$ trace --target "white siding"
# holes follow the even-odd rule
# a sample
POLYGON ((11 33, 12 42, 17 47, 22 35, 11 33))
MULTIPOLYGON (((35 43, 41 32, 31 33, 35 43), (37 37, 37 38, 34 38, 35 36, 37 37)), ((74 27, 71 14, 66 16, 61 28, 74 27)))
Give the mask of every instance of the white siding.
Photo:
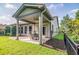
POLYGON ((54 18, 51 22, 51 26, 53 33, 52 37, 53 36, 55 36, 58 32, 58 22, 56 18, 54 18))
POLYGON ((48 24, 45 24, 42 26, 46 27, 46 33, 45 37, 50 37, 50 23, 46 23, 48 24))

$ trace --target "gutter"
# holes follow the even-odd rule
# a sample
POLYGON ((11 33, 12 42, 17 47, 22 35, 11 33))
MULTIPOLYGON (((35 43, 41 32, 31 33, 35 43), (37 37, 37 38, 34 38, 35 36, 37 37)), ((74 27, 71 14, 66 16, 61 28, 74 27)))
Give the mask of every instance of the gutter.
POLYGON ((50 20, 48 20, 48 17, 47 19, 45 15, 42 14, 47 10, 45 8, 41 13, 41 15, 45 17, 47 20, 48 21, 50 22, 50 20))
POLYGON ((44 9, 41 14, 43 14, 46 10, 47 9, 44 9))

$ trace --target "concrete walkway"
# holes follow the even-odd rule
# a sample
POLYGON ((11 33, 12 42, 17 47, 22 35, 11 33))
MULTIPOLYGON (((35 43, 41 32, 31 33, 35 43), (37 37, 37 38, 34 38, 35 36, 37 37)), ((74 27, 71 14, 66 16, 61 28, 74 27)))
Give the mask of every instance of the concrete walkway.
MULTIPOLYGON (((38 44, 39 44, 39 40, 34 40, 28 37, 19 37, 19 40, 22 41, 31 43, 38 44)), ((16 40, 17 37, 10 37, 10 39, 16 40)))

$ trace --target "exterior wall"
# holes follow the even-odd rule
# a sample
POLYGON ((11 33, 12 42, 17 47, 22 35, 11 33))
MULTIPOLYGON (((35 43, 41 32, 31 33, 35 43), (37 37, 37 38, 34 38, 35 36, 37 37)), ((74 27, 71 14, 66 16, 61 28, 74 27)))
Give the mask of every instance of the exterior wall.
POLYGON ((50 23, 47 23, 42 26, 46 27, 46 33, 45 37, 50 37, 50 23))
POLYGON ((33 24, 25 24, 27 25, 22 25, 20 26, 20 30, 21 32, 21 27, 23 27, 23 33, 20 34, 22 35, 29 35, 29 26, 32 26, 32 35, 33 33, 33 26, 34 28, 33 24), (25 26, 27 26, 27 33, 25 33, 25 26))
POLYGON ((36 25, 33 25, 33 34, 35 31, 38 35, 39 33, 39 28, 38 24, 34 24, 36 25))
POLYGON ((59 19, 55 18, 51 21, 51 29, 53 33, 52 32, 52 36, 56 36, 54 35, 58 34, 58 29, 59 31, 58 27, 59 25, 58 24, 58 20, 59 19))
POLYGON ((51 27, 49 23, 47 28, 48 30, 47 34, 48 36, 49 38, 50 36, 50 27, 51 27))
MULTIPOLYGON (((32 33, 33 35, 35 31, 38 35, 39 33, 39 24, 34 24, 36 25, 32 24, 27 24, 29 25, 21 25, 20 27, 20 31, 22 26, 23 28, 23 33, 20 34, 22 35, 29 35, 29 26, 32 26, 32 33), (27 26, 27 34, 25 32, 25 26, 27 26)), ((50 37, 50 24, 48 22, 47 24, 43 24, 44 27, 46 27, 46 35, 43 35, 43 37, 50 37)))

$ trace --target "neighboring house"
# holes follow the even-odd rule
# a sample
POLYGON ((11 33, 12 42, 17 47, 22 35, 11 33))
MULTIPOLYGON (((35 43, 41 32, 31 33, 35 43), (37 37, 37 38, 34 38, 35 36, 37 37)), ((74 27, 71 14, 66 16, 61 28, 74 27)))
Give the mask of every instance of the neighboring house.
POLYGON ((4 35, 5 33, 5 29, 6 25, 0 24, 0 35, 4 35))
POLYGON ((55 16, 52 17, 49 12, 46 6, 44 5, 46 4, 35 4, 29 3, 26 3, 22 4, 22 5, 16 12, 13 16, 14 17, 15 17, 17 21, 16 28, 16 35, 18 40, 19 38, 19 34, 21 34, 29 36, 29 35, 34 37, 37 36, 38 36, 39 43, 42 44, 43 43, 43 39, 51 39, 52 37, 52 36, 56 35, 56 32, 58 32, 58 26, 59 28, 58 22, 58 18, 59 17, 55 16), (23 21, 26 22, 26 25, 20 26, 19 21, 23 21), (20 29, 21 32, 19 32, 20 29), (36 34, 38 35, 35 35, 36 34))

